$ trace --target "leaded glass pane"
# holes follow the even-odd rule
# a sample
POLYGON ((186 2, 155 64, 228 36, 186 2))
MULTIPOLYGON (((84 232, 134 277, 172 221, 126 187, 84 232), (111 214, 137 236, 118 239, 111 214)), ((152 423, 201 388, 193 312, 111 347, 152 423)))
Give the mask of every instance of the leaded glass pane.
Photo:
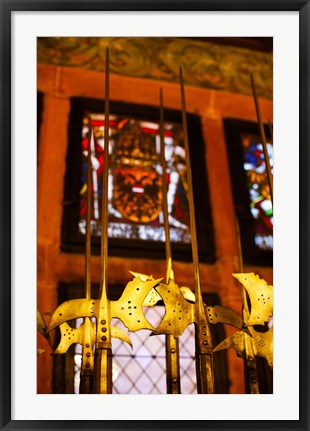
MULTIPOLYGON (((146 330, 141 330, 134 333, 129 333, 133 345, 133 349, 127 344, 118 339, 112 339, 113 368, 113 394, 166 394, 166 369, 165 346, 165 335, 150 336, 150 331, 146 330)), ((197 394, 196 383, 195 358, 195 348, 194 325, 189 325, 180 338, 179 350, 180 352, 180 366, 181 386, 182 394, 197 394)), ((158 325, 164 314, 164 306, 157 306, 153 307, 146 307, 144 311, 146 317, 154 326, 158 325)), ((74 389, 75 393, 79 393, 79 380, 81 356, 81 346, 77 344, 75 350, 75 378, 74 389)), ((124 325, 117 319, 112 319, 111 324, 125 330, 124 325)))

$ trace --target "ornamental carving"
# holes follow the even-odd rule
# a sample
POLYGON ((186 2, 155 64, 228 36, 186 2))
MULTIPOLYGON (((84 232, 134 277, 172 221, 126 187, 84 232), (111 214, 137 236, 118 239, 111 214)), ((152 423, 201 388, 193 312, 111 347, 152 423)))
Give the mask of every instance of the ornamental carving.
POLYGON ((38 63, 75 67, 99 71, 104 71, 104 62, 106 46, 110 48, 110 69, 112 73, 121 75, 174 82, 179 82, 179 66, 183 67, 184 80, 187 85, 213 89, 248 95, 252 94, 249 76, 251 72, 255 75, 256 88, 259 96, 268 99, 272 99, 273 89, 273 67, 272 54, 243 48, 222 45, 211 42, 187 38, 143 37, 111 37, 107 38, 93 37, 42 37, 37 39, 38 43, 38 63))

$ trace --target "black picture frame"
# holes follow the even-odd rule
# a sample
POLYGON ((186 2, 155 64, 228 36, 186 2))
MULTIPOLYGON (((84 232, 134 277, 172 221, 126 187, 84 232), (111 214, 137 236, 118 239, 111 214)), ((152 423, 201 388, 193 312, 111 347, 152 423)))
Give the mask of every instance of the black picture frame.
POLYGON ((9 1, 1 0, 1 7, 1 145, 0 149, 1 177, 1 195, 0 206, 1 228, 0 268, 1 280, 0 300, 1 308, 1 369, 0 373, 1 421, 1 429, 6 430, 42 430, 89 429, 160 430, 183 429, 234 430, 253 429, 258 430, 287 429, 309 430, 309 296, 308 292, 309 278, 309 230, 308 226, 309 214, 309 152, 308 148, 309 138, 309 51, 309 34, 310 14, 309 1, 297 0, 274 0, 266 1, 250 0, 234 1, 220 0, 183 2, 179 1, 156 2, 134 1, 74 1, 9 1), (87 10, 157 11, 299 11, 299 68, 300 72, 299 113, 300 174, 299 239, 299 284, 300 288, 299 311, 300 334, 299 339, 300 350, 299 355, 300 365, 299 392, 299 420, 260 420, 178 421, 102 421, 20 420, 12 420, 11 411, 11 294, 12 273, 11 260, 12 247, 11 242, 11 148, 9 144, 11 139, 11 14, 15 11, 89 11, 87 10))

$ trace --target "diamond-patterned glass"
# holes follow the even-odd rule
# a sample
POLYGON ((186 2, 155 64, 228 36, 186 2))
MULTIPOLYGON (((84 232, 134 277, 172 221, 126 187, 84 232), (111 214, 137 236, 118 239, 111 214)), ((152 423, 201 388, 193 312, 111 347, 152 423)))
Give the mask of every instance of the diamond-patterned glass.
MULTIPOLYGON (((151 332, 146 330, 141 330, 134 333, 129 333, 133 349, 126 343, 118 339, 112 339, 113 367, 113 394, 166 394, 166 369, 165 346, 165 335, 150 336, 151 332)), ((179 347, 180 351, 180 364, 181 390, 182 394, 197 394, 196 383, 195 358, 195 346, 194 325, 190 325, 184 332, 180 339, 179 347)), ((165 312, 164 306, 157 306, 153 307, 145 307, 144 312, 147 319, 156 327, 161 320, 165 312)), ((78 393, 80 368, 78 358, 81 354, 81 348, 76 346, 75 359, 75 393, 78 393)), ((112 325, 127 331, 122 322, 117 319, 112 319, 112 325)))

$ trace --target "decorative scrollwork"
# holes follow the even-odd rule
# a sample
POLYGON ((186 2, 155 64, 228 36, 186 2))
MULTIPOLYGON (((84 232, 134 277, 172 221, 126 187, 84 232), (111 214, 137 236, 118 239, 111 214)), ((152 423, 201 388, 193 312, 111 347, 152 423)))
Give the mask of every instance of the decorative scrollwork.
POLYGON ((186 84, 203 88, 207 88, 248 95, 252 95, 249 73, 255 74, 258 95, 268 99, 272 98, 273 86, 272 78, 273 74, 272 54, 236 47, 219 45, 213 42, 196 40, 189 38, 139 37, 110 37, 106 38, 94 37, 43 37, 38 39, 38 63, 66 66, 71 66, 100 71, 104 71, 104 62, 106 46, 110 48, 110 69, 112 73, 142 78, 163 80, 171 82, 178 82, 178 67, 182 66, 184 73, 184 80, 186 84))

